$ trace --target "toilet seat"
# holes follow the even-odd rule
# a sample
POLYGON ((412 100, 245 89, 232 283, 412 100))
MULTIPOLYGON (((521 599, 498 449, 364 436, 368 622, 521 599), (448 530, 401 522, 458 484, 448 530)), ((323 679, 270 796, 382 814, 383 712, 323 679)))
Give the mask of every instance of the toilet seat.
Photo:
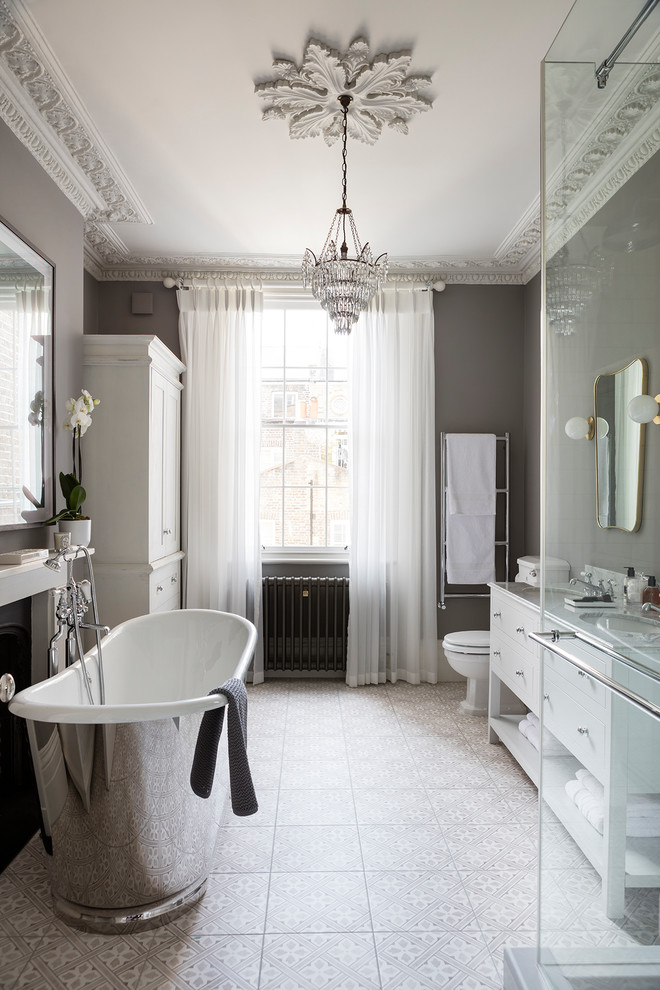
POLYGON ((461 631, 448 633, 443 639, 442 647, 454 652, 466 654, 481 655, 489 655, 490 651, 490 634, 488 630, 472 630, 468 631, 461 631))

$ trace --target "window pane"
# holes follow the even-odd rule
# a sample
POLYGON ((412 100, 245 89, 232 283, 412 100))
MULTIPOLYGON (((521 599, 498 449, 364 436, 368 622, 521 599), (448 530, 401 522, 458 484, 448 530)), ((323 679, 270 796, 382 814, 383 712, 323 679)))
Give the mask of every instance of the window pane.
POLYGON ((328 337, 328 367, 336 369, 346 369, 348 366, 348 359, 350 343, 351 339, 349 335, 335 333, 331 327, 328 337))
POLYGON ((261 437, 261 453, 260 460, 261 486, 281 486, 282 482, 283 436, 282 428, 262 426, 261 437))
POLYGON ((326 383, 324 377, 318 380, 310 379, 308 371, 296 368, 287 370, 287 388, 297 391, 298 397, 298 402, 296 419, 325 422, 326 400, 326 383))
POLYGON ((284 480, 286 485, 303 485, 326 486, 326 455, 327 433, 325 428, 301 427, 290 427, 284 429, 284 480))
POLYGON ((350 544, 350 493, 348 488, 327 488, 328 546, 343 548, 350 544))
POLYGON ((348 432, 344 429, 329 429, 328 434, 328 485, 337 486, 348 486, 349 446, 348 432))
POLYGON ((292 310, 287 312, 285 345, 286 349, 286 363, 288 367, 299 367, 325 369, 327 352, 327 317, 323 310, 300 311, 292 310))
POLYGON ((264 318, 261 401, 262 434, 261 455, 261 512, 262 544, 269 546, 304 547, 345 547, 349 540, 349 505, 348 476, 349 460, 347 372, 350 340, 334 334, 322 309, 311 303, 309 309, 297 307, 268 311, 264 318))
POLYGON ((346 383, 328 383, 328 420, 334 422, 346 422, 348 418, 348 411, 349 407, 348 398, 348 389, 346 383))
POLYGON ((268 546, 282 546, 282 487, 270 488, 262 486, 260 496, 260 537, 261 545, 268 546))
POLYGON ((324 489, 311 486, 305 487, 289 487, 284 490, 285 506, 284 519, 284 543, 288 546, 326 546, 326 494, 324 489))

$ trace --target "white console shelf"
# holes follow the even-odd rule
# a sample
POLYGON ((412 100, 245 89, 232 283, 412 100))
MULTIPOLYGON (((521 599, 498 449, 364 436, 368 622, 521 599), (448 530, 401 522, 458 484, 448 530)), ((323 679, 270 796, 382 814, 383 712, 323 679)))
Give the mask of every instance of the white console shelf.
MULTIPOLYGON (((543 756, 542 800, 556 816, 602 878, 604 910, 608 918, 622 917, 626 887, 660 887, 660 837, 638 838, 626 836, 626 804, 630 794, 660 793, 660 766, 653 754, 657 740, 652 723, 593 677, 529 639, 529 633, 540 629, 541 618, 538 597, 528 585, 491 585, 491 657, 489 707, 489 742, 504 744, 537 787, 541 778, 540 754, 517 727, 523 715, 508 714, 502 705, 503 684, 532 712, 543 717, 544 731, 550 731, 566 749, 566 756, 543 756), (604 812, 603 835, 587 821, 567 795, 565 786, 583 766, 604 786, 604 812)), ((571 639, 563 647, 601 673, 612 678, 615 660, 594 645, 571 639)), ((563 594, 557 596, 552 617, 564 629, 579 629, 581 619, 563 608, 563 594)), ((653 686, 650 678, 627 667, 624 676, 629 687, 646 697, 653 686)))

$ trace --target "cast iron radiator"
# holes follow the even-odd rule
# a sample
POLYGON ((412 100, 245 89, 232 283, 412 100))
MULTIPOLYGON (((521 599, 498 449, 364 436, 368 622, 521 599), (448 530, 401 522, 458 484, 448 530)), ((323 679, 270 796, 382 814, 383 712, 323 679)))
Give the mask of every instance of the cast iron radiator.
POLYGON ((349 579, 329 577, 265 577, 263 582, 264 671, 332 672, 346 670, 348 616, 349 612, 349 579))

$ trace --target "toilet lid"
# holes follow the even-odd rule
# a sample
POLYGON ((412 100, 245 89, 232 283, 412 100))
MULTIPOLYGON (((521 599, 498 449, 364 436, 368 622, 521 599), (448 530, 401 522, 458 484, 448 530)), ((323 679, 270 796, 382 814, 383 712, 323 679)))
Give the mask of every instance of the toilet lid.
POLYGON ((448 633, 444 638, 442 646, 457 652, 479 654, 488 654, 490 650, 490 634, 488 630, 473 630, 469 631, 461 631, 448 633))

